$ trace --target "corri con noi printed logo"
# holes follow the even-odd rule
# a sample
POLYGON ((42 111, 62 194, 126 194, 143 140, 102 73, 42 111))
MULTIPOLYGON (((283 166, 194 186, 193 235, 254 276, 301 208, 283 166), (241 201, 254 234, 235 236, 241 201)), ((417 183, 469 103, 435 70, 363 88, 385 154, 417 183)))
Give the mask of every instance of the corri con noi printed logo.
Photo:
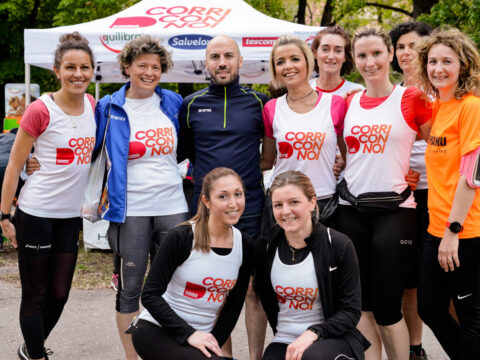
POLYGON ((234 286, 237 280, 233 279, 232 280, 219 278, 206 277, 202 280, 202 284, 197 284, 190 282, 186 282, 184 291, 183 296, 193 299, 200 299, 207 295, 206 301, 211 302, 218 302, 222 303, 225 299, 229 292, 234 286))
POLYGON ((143 33, 134 33, 120 32, 116 32, 112 34, 103 34, 99 36, 102 45, 110 51, 117 53, 121 51, 126 43, 134 39, 143 35, 143 33))
POLYGON ((69 148, 56 148, 56 165, 68 165, 72 164, 76 160, 76 165, 88 165, 91 161, 91 156, 95 142, 95 137, 81 137, 77 138, 71 138, 68 142, 69 148))

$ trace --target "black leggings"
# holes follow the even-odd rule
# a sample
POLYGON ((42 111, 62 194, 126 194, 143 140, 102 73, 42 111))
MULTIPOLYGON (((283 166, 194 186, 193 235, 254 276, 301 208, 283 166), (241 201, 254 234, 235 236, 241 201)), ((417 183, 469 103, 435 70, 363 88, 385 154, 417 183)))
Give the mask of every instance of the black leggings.
POLYGON ((432 330, 445 351, 452 360, 471 360, 479 358, 480 348, 480 238, 461 239, 458 252, 460 266, 453 271, 445 272, 438 263, 438 249, 441 239, 428 234, 424 244, 422 260, 420 270, 420 278, 418 290, 418 311, 421 318, 432 330), (454 320, 449 312, 450 300, 453 300, 459 323, 454 320))
MULTIPOLYGON (((343 338, 332 338, 330 339, 325 339, 315 342, 306 349, 302 356, 302 360, 351 360, 355 359, 354 354, 349 344, 343 338)), ((281 360, 285 359, 288 344, 272 342, 268 346, 264 353, 262 360, 281 360)))
POLYGON ((79 218, 59 219, 41 218, 27 214, 18 209, 15 216, 15 224, 17 235, 19 268, 22 290, 22 296, 20 308, 20 325, 29 356, 34 359, 42 358, 44 354, 44 342, 58 321, 68 298, 77 258, 79 234, 81 222, 79 218))
POLYGON ((139 320, 132 332, 132 341, 138 355, 144 360, 156 360, 160 359, 165 360, 179 360, 183 359, 188 360, 221 360, 224 358, 213 355, 209 358, 208 358, 199 350, 187 344, 180 344, 167 333, 162 327, 144 320, 139 320))

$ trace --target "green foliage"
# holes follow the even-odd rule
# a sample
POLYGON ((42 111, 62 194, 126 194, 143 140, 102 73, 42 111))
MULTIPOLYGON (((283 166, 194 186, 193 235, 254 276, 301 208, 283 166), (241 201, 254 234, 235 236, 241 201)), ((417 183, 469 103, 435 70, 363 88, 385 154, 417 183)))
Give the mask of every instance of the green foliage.
POLYGON ((274 17, 280 19, 287 20, 289 15, 290 15, 285 8, 285 1, 279 0, 246 0, 247 3, 257 10, 269 16, 274 17))
POLYGON ((458 28, 470 36, 479 47, 480 45, 480 28, 478 25, 480 22, 480 0, 441 0, 438 4, 434 5, 430 14, 421 15, 418 20, 424 21, 428 23, 433 27, 436 27, 444 25, 450 25, 458 28))

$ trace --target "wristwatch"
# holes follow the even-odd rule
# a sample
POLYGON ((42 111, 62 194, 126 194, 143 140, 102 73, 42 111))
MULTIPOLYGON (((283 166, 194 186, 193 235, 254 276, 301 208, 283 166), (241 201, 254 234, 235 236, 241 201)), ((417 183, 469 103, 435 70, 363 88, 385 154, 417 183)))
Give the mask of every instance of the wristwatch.
POLYGON ((452 233, 460 233, 462 230, 463 232, 463 225, 458 222, 447 222, 446 226, 447 226, 452 233))
POLYGON ((10 220, 11 222, 12 217, 11 219, 11 214, 9 213, 6 214, 0 211, 0 221, 2 221, 6 219, 10 220))
POLYGON ((319 330, 313 326, 311 326, 306 329, 309 330, 316 334, 318 337, 316 341, 322 340, 323 338, 320 334, 319 330))

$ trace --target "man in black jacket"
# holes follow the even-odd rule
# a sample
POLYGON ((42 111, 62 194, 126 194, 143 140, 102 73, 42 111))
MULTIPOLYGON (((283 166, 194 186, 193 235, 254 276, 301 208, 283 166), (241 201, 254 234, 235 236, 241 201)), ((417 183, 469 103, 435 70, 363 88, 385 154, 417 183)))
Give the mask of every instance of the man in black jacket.
MULTIPOLYGON (((235 170, 243 180, 246 192, 246 205, 244 213, 236 227, 254 238, 258 238, 264 199, 262 173, 260 167, 260 140, 263 134, 263 122, 262 117, 263 105, 269 100, 266 95, 256 92, 239 84, 239 71, 243 61, 237 43, 229 36, 217 36, 209 42, 206 51, 206 65, 211 77, 209 86, 185 98, 179 114, 180 130, 177 155, 179 161, 187 157, 193 165, 194 193, 191 209, 193 215, 196 211, 197 204, 200 193, 203 177, 214 168, 222 166, 235 170)), ((246 299, 246 322, 251 360, 261 359, 266 329, 266 319, 259 301, 253 289, 251 280, 246 299)))

